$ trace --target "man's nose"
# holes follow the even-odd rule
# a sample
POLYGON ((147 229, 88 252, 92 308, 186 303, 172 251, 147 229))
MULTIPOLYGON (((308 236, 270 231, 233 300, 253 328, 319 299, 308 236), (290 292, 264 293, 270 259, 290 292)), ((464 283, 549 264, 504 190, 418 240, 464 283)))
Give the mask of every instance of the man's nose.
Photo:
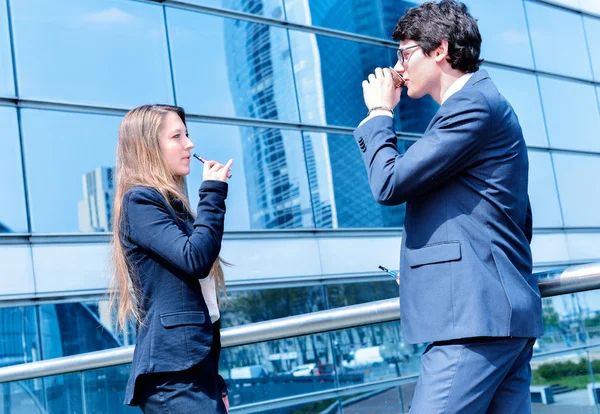
POLYGON ((403 65, 398 61, 397 62, 395 66, 394 65, 394 70, 400 74, 403 74, 405 71, 405 69, 403 65))

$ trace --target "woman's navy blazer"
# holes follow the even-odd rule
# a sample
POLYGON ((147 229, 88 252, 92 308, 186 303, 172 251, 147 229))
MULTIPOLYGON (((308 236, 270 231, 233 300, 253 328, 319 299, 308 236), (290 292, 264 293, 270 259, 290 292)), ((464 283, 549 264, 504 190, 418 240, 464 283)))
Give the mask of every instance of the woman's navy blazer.
POLYGON ((183 371, 190 368, 209 356, 213 338, 212 324, 202 293, 199 280, 207 277, 220 251, 223 233, 225 209, 228 183, 210 180, 203 182, 200 188, 196 221, 185 209, 181 201, 176 200, 169 204, 156 189, 147 187, 134 187, 124 195, 123 206, 124 217, 121 238, 129 262, 131 273, 140 287, 140 305, 143 323, 138 329, 137 340, 125 396, 125 404, 136 405, 135 384, 139 376, 148 373, 183 371))

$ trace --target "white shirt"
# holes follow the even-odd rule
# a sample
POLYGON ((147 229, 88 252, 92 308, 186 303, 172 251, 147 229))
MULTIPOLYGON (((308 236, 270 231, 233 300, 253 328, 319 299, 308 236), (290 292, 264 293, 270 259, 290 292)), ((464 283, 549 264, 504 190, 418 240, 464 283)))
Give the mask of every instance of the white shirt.
POLYGON ((442 104, 454 94, 462 89, 474 73, 468 73, 466 74, 465 74, 459 78, 448 88, 443 97, 441 103, 442 104))
POLYGON ((217 300, 217 294, 214 279, 212 273, 209 276, 200 282, 201 287, 203 296, 208 308, 210 317, 212 323, 216 322, 220 317, 219 307, 217 300))

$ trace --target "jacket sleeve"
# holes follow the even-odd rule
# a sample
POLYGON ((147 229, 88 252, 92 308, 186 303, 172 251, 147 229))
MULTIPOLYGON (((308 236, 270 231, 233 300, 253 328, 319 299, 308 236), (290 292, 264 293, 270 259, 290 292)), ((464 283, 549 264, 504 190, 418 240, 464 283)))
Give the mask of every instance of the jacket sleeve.
POLYGON ((374 117, 353 133, 358 142, 367 170, 372 193, 378 202, 385 205, 397 205, 429 190, 463 171, 475 162, 486 142, 491 121, 491 110, 485 97, 479 91, 469 91, 470 93, 458 93, 451 97, 452 101, 441 107, 436 120, 430 129, 403 154, 399 154, 392 118, 385 116, 374 117))
POLYGON ((176 222, 176 218, 172 215, 166 201, 158 191, 149 188, 135 189, 127 193, 124 201, 127 226, 126 235, 133 243, 146 250, 153 255, 167 262, 183 274, 191 278, 200 279, 207 277, 212 266, 220 251, 224 227, 225 203, 228 187, 227 183, 216 181, 204 181, 201 185, 199 192, 199 200, 193 233, 188 237, 186 233, 182 231, 176 222))

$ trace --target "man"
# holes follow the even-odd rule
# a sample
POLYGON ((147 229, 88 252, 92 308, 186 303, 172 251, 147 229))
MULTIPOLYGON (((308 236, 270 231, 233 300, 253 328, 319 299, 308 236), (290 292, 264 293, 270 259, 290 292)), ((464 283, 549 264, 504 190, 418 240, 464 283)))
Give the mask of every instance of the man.
POLYGON ((400 266, 400 292, 403 337, 410 343, 432 342, 422 356, 421 373, 410 410, 415 413, 527 413, 531 412, 529 392, 531 373, 529 364, 535 339, 543 333, 539 290, 532 274, 531 240, 532 226, 528 195, 528 161, 526 147, 518 120, 511 106, 499 92, 484 70, 479 70, 481 37, 475 19, 469 15, 464 4, 450 0, 438 3, 429 2, 408 10, 397 24, 392 38, 400 42, 395 70, 377 68, 363 83, 364 98, 369 114, 354 133, 367 169, 372 192, 380 204, 393 205, 407 202, 400 266), (394 88, 394 77, 398 74, 403 76, 409 97, 418 98, 429 95, 441 105, 423 136, 403 154, 399 154, 393 123, 393 108, 399 103, 401 88, 394 88))

